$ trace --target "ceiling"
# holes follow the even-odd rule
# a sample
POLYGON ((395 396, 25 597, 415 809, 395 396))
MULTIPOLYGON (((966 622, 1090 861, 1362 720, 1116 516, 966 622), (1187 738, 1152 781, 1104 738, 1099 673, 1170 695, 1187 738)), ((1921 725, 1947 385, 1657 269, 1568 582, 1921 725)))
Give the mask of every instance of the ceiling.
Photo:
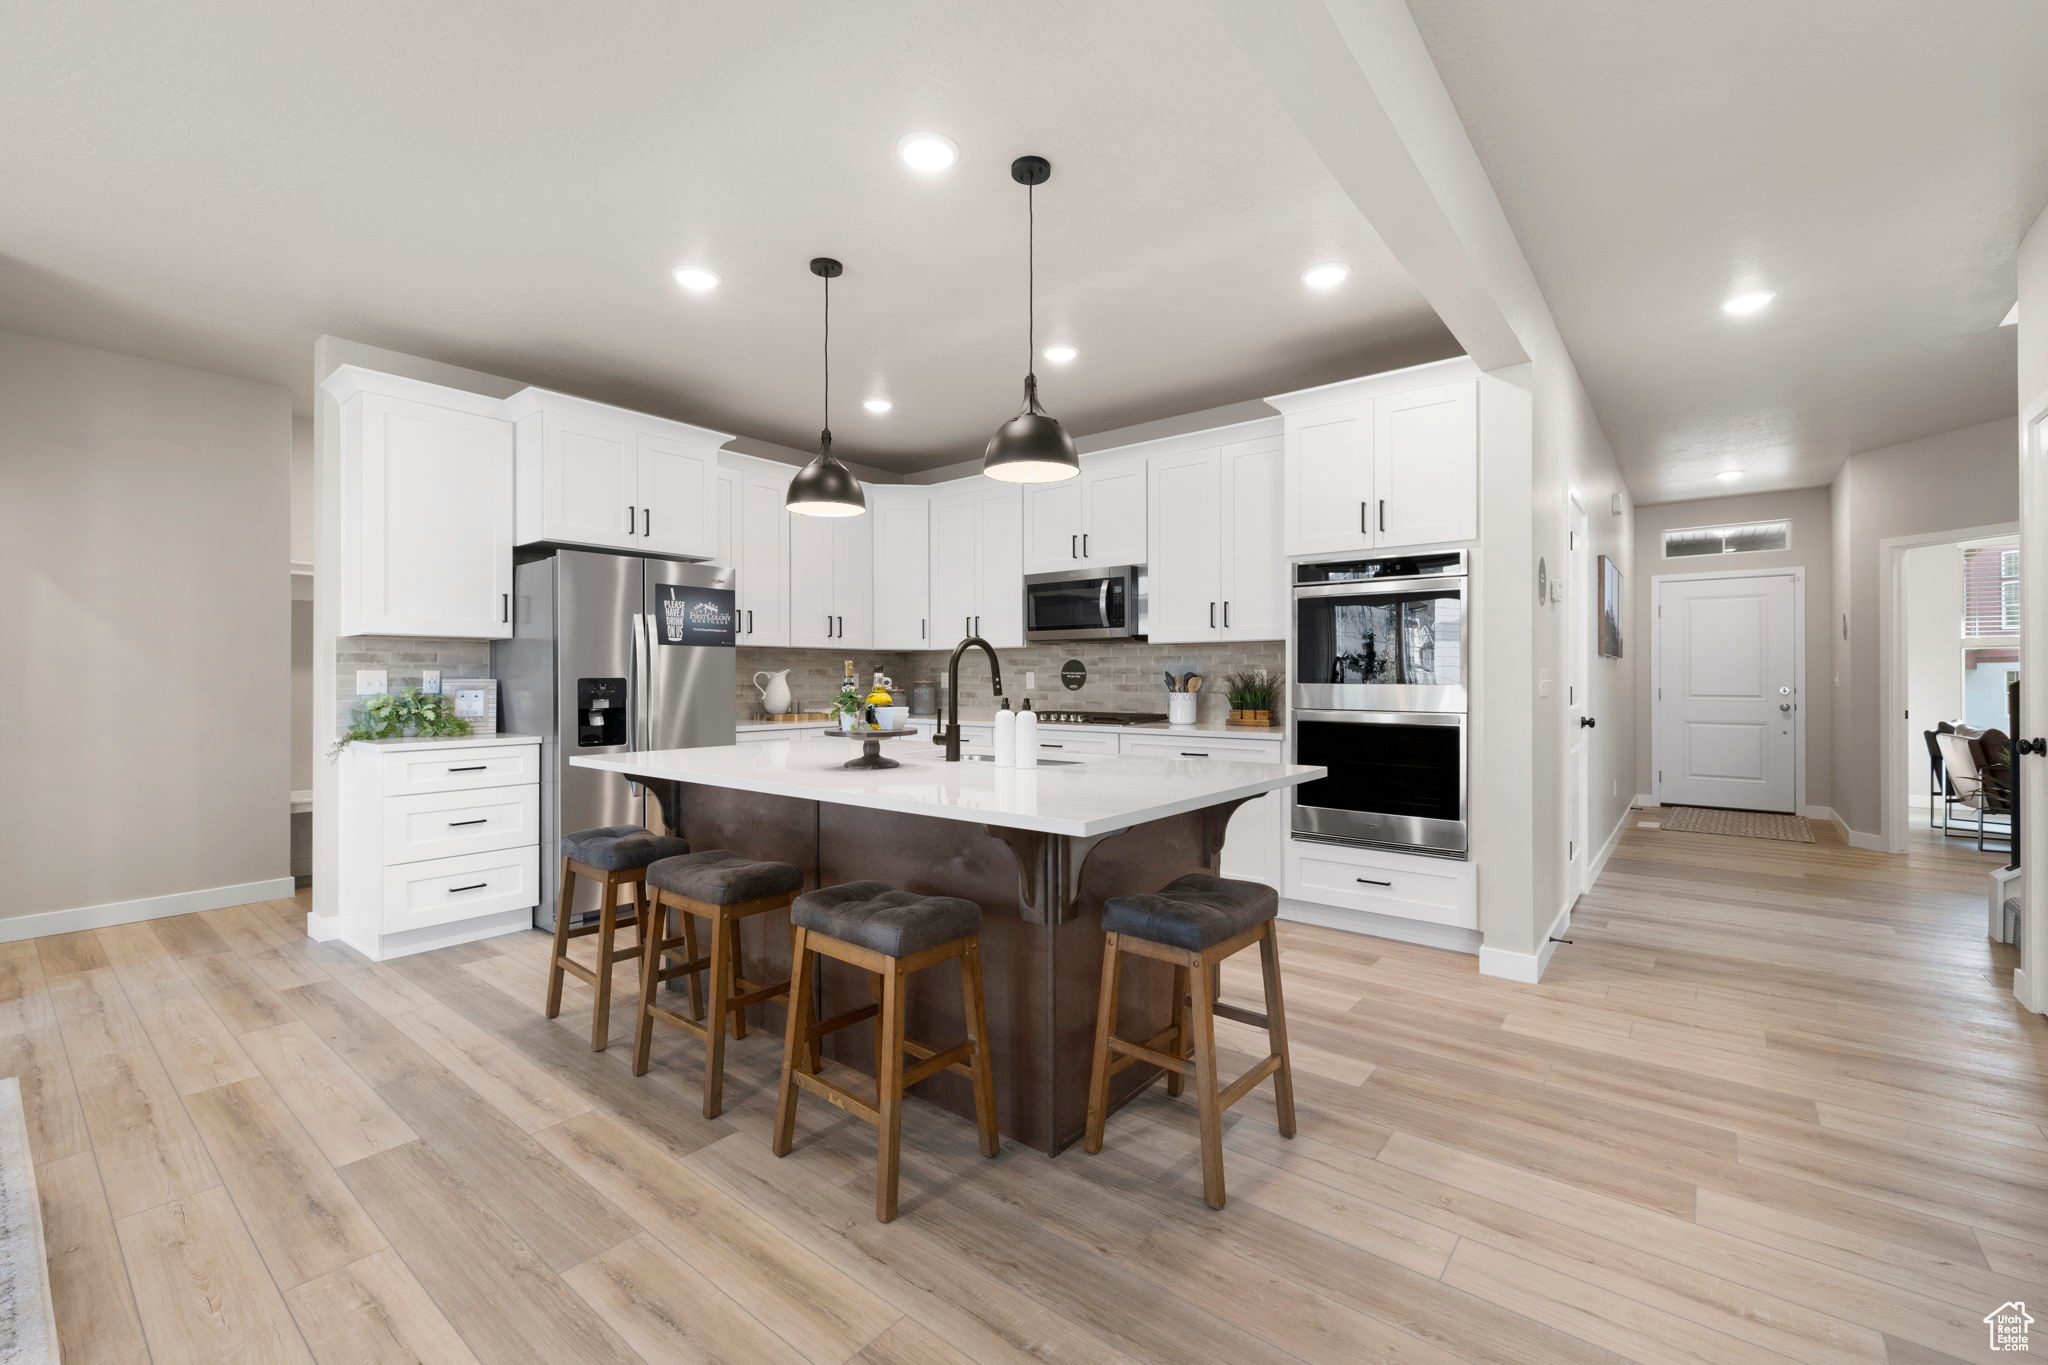
POLYGON ((820 414, 818 253, 846 262, 833 291, 834 442, 843 455, 899 473, 972 458, 1019 401, 1025 357, 1024 194, 1007 176, 1015 154, 1047 155, 1055 174, 1038 193, 1039 345, 1069 341, 1083 354, 1068 368, 1039 364, 1044 403, 1080 435, 1456 353, 1451 337, 1203 10, 1176 0, 1009 4, 985 0, 893 0, 886 6, 759 0, 749 3, 364 3, 346 7, 211 1, 123 8, 118 24, 82 23, 74 4, 10 4, 0 73, 0 263, 0 326, 273 381, 307 395, 313 338, 328 332, 797 447, 814 447, 820 414), (895 158, 898 138, 929 127, 957 140, 962 159, 950 173, 922 178, 895 158), (709 265, 724 281, 712 294, 685 295, 669 279, 677 264, 709 265), (1327 259, 1352 266, 1341 288, 1312 292, 1298 275, 1327 259), (858 406, 873 394, 897 404, 879 419, 858 406))
POLYGON ((2048 5, 2028 0, 1591 0, 1410 0, 1418 25, 1549 304, 1639 502, 1827 484, 1848 454, 2012 415, 2015 409, 2014 330, 1997 327, 2015 298, 2015 248, 2048 199, 2048 5), (1746 319, 1723 314, 1723 299, 1761 287, 1779 292, 1772 306, 1746 319), (1713 478, 1726 468, 1746 472, 1734 486, 1713 478))

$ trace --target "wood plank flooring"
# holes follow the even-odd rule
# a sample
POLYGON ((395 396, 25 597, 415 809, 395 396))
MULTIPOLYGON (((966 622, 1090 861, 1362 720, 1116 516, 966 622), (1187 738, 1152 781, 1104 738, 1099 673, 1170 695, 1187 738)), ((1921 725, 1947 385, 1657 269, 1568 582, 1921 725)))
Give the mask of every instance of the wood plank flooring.
MULTIPOLYGON (((0 946, 0 1074, 21 1077, 43 1202, 66 1362, 788 1362, 934 1365, 992 1361, 1818 1362, 1901 1365, 1985 1358, 1983 1315, 2011 1298, 2048 1305, 2048 1026, 2010 1001, 2011 952, 1984 939, 1984 870, 2002 860, 1923 833, 1903 860, 1848 849, 1825 827, 1810 847, 1630 827, 1539 987, 1481 979, 1471 958, 1290 924, 1282 932, 1301 1134, 1280 1140, 1264 1085, 1226 1119, 1227 1210, 1203 1207, 1193 1104, 1153 1090, 1111 1120, 1102 1155, 978 1157, 970 1125, 918 1102, 906 1114, 902 1216, 887 1227, 871 1221, 872 1131, 822 1104, 806 1106, 790 1158, 767 1152, 779 1034, 764 1029, 731 1046, 725 1117, 698 1116, 699 1045, 663 1030, 648 1077, 631 1077, 632 963, 617 978, 611 1050, 587 1051, 588 989, 572 980, 560 1020, 541 1018, 547 936, 527 934, 381 965, 303 938, 300 899, 0 946)), ((1256 957, 1226 967, 1226 998, 1256 997, 1256 957)), ((1258 1034, 1218 1023, 1236 1065, 1264 1051, 1258 1034)))

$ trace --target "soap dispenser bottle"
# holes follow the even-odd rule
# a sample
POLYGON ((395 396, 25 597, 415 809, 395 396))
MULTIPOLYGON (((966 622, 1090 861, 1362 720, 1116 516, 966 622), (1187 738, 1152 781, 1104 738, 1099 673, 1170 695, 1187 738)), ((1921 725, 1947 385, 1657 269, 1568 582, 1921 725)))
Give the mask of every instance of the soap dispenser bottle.
POLYGON ((1015 766, 1022 768, 1035 768, 1038 764, 1039 752, 1037 736, 1038 718, 1032 708, 1030 699, 1026 698, 1015 722, 1015 766))
POLYGON ((1017 713, 1011 710, 1009 698, 1004 698, 994 721, 995 765, 1000 768, 1010 768, 1017 765, 1017 713))

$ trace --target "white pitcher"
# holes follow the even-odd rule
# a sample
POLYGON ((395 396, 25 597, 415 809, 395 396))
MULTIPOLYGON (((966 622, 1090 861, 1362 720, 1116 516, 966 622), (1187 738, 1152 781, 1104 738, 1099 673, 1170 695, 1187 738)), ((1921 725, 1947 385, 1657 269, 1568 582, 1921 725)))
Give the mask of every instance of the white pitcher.
POLYGON ((790 669, 755 672, 753 682, 761 696, 763 713, 771 715, 789 714, 793 709, 793 702, 787 679, 790 669), (765 687, 762 682, 764 678, 768 680, 765 687))

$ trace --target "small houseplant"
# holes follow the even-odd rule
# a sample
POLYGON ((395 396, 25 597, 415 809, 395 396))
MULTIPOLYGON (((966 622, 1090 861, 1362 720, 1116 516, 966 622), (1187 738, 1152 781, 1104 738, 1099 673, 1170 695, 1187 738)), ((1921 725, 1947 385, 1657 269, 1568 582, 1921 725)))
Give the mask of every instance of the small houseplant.
POLYGON ((336 757, 349 743, 405 737, 452 738, 471 734, 470 723, 454 714, 452 700, 444 695, 420 693, 416 688, 407 687, 391 693, 377 694, 355 702, 350 725, 336 741, 328 756, 336 757))
POLYGON ((856 687, 846 687, 841 690, 827 709, 843 731, 852 731, 859 727, 866 703, 863 695, 856 687))
POLYGON ((1271 672, 1263 667, 1232 673, 1225 680, 1230 709, 1226 723, 1243 726, 1270 727, 1272 723, 1271 704, 1278 683, 1271 672))

